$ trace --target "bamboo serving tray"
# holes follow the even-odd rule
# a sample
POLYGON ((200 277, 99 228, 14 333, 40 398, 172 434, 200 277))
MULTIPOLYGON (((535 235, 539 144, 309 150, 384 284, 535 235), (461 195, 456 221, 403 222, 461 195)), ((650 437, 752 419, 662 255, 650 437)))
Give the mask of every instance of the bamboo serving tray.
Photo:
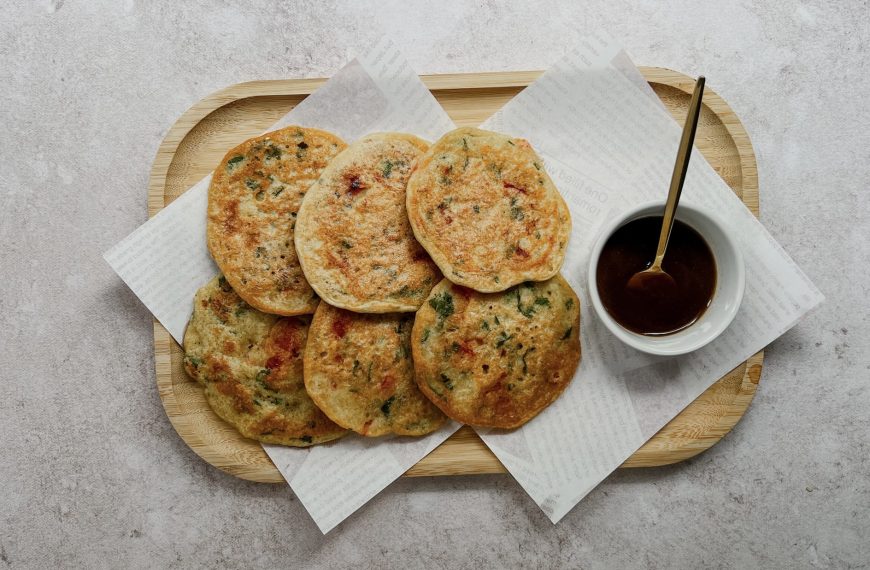
MULTIPOLYGON (((228 87, 199 101, 176 121, 159 148, 151 171, 148 194, 149 216, 153 216, 213 169, 228 149, 264 131, 326 81, 323 79, 253 81, 228 87)), ((192 450, 210 464, 239 477, 253 481, 277 483, 285 481, 258 443, 242 437, 213 413, 205 401, 201 388, 183 372, 181 348, 155 319, 154 329, 157 384, 163 405, 174 428, 192 450)), ((762 369, 763 355, 761 351, 721 378, 629 458, 621 467, 648 467, 676 463, 706 450, 726 435, 745 413, 755 393, 762 369)), ((750 140, 740 121, 727 104, 708 88, 705 93, 695 144, 728 185, 757 217, 758 213, 758 185, 756 163, 750 140)), ((477 126, 541 74, 540 71, 422 76, 422 80, 458 126, 477 126)), ((465 426, 407 472, 405 476, 427 476, 507 472, 470 427, 465 426)), ((695 80, 680 73, 659 68, 640 68, 644 76, 677 121, 683 122, 695 80)))

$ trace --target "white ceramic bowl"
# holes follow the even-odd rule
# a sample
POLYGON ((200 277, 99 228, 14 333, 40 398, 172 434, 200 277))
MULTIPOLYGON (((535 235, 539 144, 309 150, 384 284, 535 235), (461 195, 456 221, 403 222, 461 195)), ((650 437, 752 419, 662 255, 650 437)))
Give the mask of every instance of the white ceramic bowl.
POLYGON ((745 271, 742 254, 736 242, 725 230, 722 224, 712 215, 692 206, 681 204, 678 208, 676 218, 694 229, 705 239, 715 258, 717 269, 717 283, 711 304, 697 322, 674 334, 662 336, 648 336, 635 333, 624 328, 611 317, 604 307, 599 296, 596 279, 596 271, 602 248, 613 233, 627 223, 636 219, 651 216, 661 216, 664 210, 664 202, 651 202, 636 207, 606 224, 599 235, 592 250, 588 270, 589 295, 595 312, 609 330, 621 341, 643 352, 658 355, 677 355, 689 353, 706 345, 720 335, 729 325, 736 315, 743 297, 745 285, 745 271))

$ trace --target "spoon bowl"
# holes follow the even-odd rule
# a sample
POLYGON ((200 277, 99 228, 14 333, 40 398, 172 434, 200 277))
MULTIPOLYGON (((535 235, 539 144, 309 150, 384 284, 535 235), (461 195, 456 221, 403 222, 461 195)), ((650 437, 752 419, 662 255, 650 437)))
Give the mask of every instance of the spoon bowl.
POLYGON ((661 297, 673 293, 677 284, 673 277, 660 267, 651 265, 648 269, 635 273, 629 280, 626 286, 629 289, 639 293, 643 293, 651 297, 661 297))

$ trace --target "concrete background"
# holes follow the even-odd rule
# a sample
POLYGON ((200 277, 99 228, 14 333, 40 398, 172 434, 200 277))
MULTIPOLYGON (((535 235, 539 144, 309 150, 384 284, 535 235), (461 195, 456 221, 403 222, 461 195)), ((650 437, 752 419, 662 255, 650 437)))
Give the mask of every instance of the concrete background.
POLYGON ((870 89, 870 10, 866 2, 630 2, 593 0, 576 7, 552 4, 457 3, 328 3, 35 0, 13 0, 0 11, 0 310, 0 568, 107 567, 551 567, 867 567, 870 560, 870 421, 870 321, 868 317, 870 242, 870 144, 867 94, 870 89), (288 488, 239 481, 203 463, 175 436, 155 392, 150 316, 101 259, 101 254, 146 219, 146 181, 155 150, 174 120, 195 101, 228 84, 255 79, 329 76, 381 28, 390 31, 420 73, 545 68, 585 31, 601 26, 622 40, 637 63, 706 74, 709 84, 737 110, 752 138, 760 166, 762 221, 828 297, 828 302, 768 348, 762 383, 750 412, 731 434, 711 451, 675 467, 615 473, 555 527, 508 476, 400 480, 326 537, 322 536, 288 488))

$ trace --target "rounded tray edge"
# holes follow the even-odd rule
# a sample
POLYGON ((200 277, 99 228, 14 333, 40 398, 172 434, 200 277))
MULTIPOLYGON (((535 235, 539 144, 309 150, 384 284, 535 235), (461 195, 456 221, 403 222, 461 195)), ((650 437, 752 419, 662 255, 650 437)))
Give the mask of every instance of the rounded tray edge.
MULTIPOLYGON (((675 464, 696 456, 709 449, 721 441, 740 421, 745 415, 756 393, 763 366, 764 351, 762 350, 752 356, 739 366, 746 365, 741 381, 738 397, 741 414, 728 414, 715 426, 708 431, 714 436, 699 439, 687 445, 667 449, 668 459, 662 460, 663 451, 656 449, 645 449, 652 439, 649 440, 619 467, 622 468, 658 467, 675 464)), ((660 432, 668 428, 669 422, 660 432)), ((714 388, 714 383, 708 390, 714 388)))

